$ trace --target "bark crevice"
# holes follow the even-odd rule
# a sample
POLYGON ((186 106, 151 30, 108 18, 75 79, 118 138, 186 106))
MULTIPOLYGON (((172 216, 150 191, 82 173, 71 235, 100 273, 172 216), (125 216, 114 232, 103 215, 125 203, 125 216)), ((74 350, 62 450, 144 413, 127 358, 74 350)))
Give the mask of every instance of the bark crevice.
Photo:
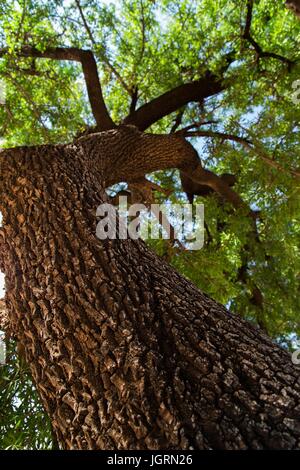
POLYGON ((299 368, 292 364, 289 354, 278 347, 262 332, 209 298, 157 256, 142 241, 124 240, 98 240, 95 235, 97 206, 105 200, 104 187, 125 171, 129 180, 151 163, 151 171, 156 170, 159 159, 164 168, 171 162, 181 168, 199 167, 198 157, 193 148, 178 138, 166 139, 161 136, 138 135, 137 140, 125 137, 122 128, 119 135, 113 131, 85 139, 68 146, 47 146, 7 150, 0 153, 1 186, 0 193, 0 209, 3 215, 3 226, 1 230, 1 264, 6 276, 6 304, 12 329, 23 349, 38 391, 49 415, 60 445, 67 449, 285 449, 300 448, 299 368))

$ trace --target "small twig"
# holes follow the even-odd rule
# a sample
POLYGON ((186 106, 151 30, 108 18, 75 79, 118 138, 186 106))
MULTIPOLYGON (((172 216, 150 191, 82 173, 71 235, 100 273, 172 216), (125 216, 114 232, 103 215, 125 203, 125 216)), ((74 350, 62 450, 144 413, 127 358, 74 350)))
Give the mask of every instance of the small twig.
POLYGON ((245 138, 240 137, 233 134, 229 134, 221 132, 209 131, 202 131, 199 130, 195 131, 183 131, 185 132, 177 131, 185 137, 215 137, 219 138, 223 140, 229 140, 234 141, 241 144, 245 148, 253 152, 257 153, 258 156, 270 166, 284 173, 289 173, 295 177, 300 178, 300 172, 296 170, 287 170, 283 167, 277 162, 269 157, 263 149, 256 144, 245 138))
POLYGON ((130 88, 125 82, 119 73, 116 69, 110 62, 107 57, 103 52, 103 51, 100 52, 98 45, 94 38, 91 30, 87 22, 82 8, 79 0, 75 0, 77 6, 84 25, 88 35, 91 42, 96 48, 100 56, 100 58, 107 66, 110 70, 116 77, 127 92, 127 93, 131 95, 131 91, 130 88))
POLYGON ((27 0, 24 0, 23 5, 23 7, 21 19, 19 24, 18 29, 16 36, 16 43, 18 42, 21 32, 25 17, 26 16, 27 0))
POLYGON ((190 125, 183 128, 176 132, 178 134, 184 134, 188 131, 195 128, 198 128, 205 125, 216 124, 219 122, 215 120, 207 120, 209 121, 205 121, 195 122, 190 125))
MULTIPOLYGON (((104 99, 98 73, 97 65, 92 51, 80 49, 72 47, 68 48, 54 47, 50 47, 42 51, 41 51, 35 47, 24 45, 14 53, 19 57, 28 57, 52 59, 57 60, 68 60, 81 63, 91 106, 98 130, 104 130, 113 128, 115 125, 108 112, 104 99)), ((7 56, 10 52, 7 47, 0 50, 0 57, 7 56)))
POLYGON ((175 133, 175 132, 180 125, 181 125, 183 116, 185 109, 186 108, 183 108, 179 110, 177 114, 174 122, 171 128, 170 133, 170 134, 175 133))
POLYGON ((48 138, 49 129, 47 127, 44 123, 41 116, 41 113, 34 101, 32 100, 30 95, 29 94, 23 87, 23 86, 18 83, 10 74, 6 74, 7 77, 19 91, 26 101, 31 105, 32 111, 38 122, 42 125, 43 133, 45 138, 48 138))

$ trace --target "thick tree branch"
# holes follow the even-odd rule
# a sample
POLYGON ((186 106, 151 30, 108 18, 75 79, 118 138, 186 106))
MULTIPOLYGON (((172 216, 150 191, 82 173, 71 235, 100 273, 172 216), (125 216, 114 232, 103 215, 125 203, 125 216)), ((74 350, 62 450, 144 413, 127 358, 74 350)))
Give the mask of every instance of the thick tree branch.
POLYGON ((125 118, 124 124, 133 124, 140 130, 145 130, 160 119, 182 107, 190 102, 194 102, 201 101, 206 98, 220 92, 225 88, 220 78, 208 71, 205 76, 193 82, 181 85, 169 91, 147 103, 125 118))
POLYGON ((278 54, 272 52, 264 51, 258 43, 254 39, 251 34, 252 15, 253 11, 253 0, 247 0, 247 12, 245 28, 243 34, 243 38, 249 42, 253 47, 259 59, 260 58, 267 57, 275 59, 287 64, 289 69, 291 69, 295 62, 285 57, 278 54))
MULTIPOLYGON (((16 52, 19 57, 29 57, 44 58, 58 60, 65 60, 81 62, 89 98, 93 114, 97 124, 97 130, 101 131, 116 127, 110 116, 106 107, 103 96, 96 63, 93 53, 88 50, 83 50, 76 48, 49 48, 42 52, 36 48, 31 46, 24 46, 16 52)), ((0 58, 8 54, 8 49, 6 48, 0 50, 0 58)))
POLYGON ((286 4, 288 8, 292 10, 295 14, 297 16, 300 18, 300 0, 286 0, 286 4))
POLYGON ((183 116, 185 109, 186 108, 183 108, 179 110, 176 116, 173 124, 171 128, 170 133, 174 133, 180 125, 181 125, 183 116))
MULTIPOLYGON (((209 131, 203 130, 189 131, 190 128, 195 127, 195 125, 191 125, 176 132, 176 134, 181 135, 185 137, 199 136, 200 137, 218 137, 224 140, 231 140, 240 143, 244 145, 250 145, 251 143, 250 141, 244 138, 237 136, 233 134, 230 134, 217 131, 209 131)), ((212 121, 204 123, 205 124, 209 123, 214 121, 212 121)))
POLYGON ((115 153, 110 160, 96 160, 95 164, 98 171, 105 176, 106 187, 125 181, 129 183, 136 181, 148 174, 161 170, 176 168, 196 183, 208 186, 237 209, 242 208, 246 214, 256 219, 258 214, 251 210, 243 200, 230 186, 230 182, 223 178, 202 167, 201 161, 197 152, 193 146, 181 136, 176 134, 150 134, 141 132, 133 125, 123 125, 108 133, 110 138, 103 141, 99 133, 84 136, 77 140, 77 145, 81 146, 84 152, 89 152, 91 147, 95 153, 97 145, 101 145, 99 154, 109 150, 116 140, 121 150, 115 153), (126 149, 130 148, 130 152, 126 152, 122 148, 126 149))

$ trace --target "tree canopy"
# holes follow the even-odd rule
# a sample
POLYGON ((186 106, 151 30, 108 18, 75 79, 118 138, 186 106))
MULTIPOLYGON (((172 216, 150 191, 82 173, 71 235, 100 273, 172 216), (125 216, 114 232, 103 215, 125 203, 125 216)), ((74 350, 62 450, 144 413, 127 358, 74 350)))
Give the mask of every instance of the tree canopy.
MULTIPOLYGON (((300 60, 300 22, 284 1, 166 0, 122 0, 100 2, 96 0, 20 0, 12 2, 3 0, 0 6, 0 80, 5 89, 5 103, 0 106, 0 133, 3 147, 69 142, 83 134, 123 123, 135 124, 142 131, 165 134, 177 132, 189 139, 199 153, 203 166, 217 175, 233 174, 233 190, 245 204, 234 208, 230 199, 223 199, 215 192, 199 188, 194 191, 194 201, 205 203, 205 246, 199 251, 183 251, 162 240, 150 242, 153 248, 207 294, 262 328, 276 341, 289 348, 295 346, 300 335, 299 310, 299 188, 300 166, 299 142, 300 100, 299 82, 300 60)), ((44 426, 41 411, 25 369, 12 351, 8 365, 0 370, 2 427, 0 447, 44 448, 50 445, 50 427, 44 426)), ((159 201, 185 202, 188 191, 177 171, 170 170, 153 173, 150 178, 168 191, 156 195, 159 201)))

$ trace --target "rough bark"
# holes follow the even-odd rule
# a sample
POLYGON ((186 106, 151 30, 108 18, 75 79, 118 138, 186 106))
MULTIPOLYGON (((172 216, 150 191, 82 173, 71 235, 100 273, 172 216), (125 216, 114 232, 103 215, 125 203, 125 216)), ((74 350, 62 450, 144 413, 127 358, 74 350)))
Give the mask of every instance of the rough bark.
MULTIPOLYGON (((74 145, 21 148, 4 151, 0 154, 0 209, 3 215, 3 226, 1 230, 1 268, 6 274, 6 302, 12 329, 23 348, 39 393, 51 420, 61 448, 70 449, 287 449, 300 448, 300 373, 300 368, 292 364, 289 354, 278 347, 263 333, 209 298, 146 247, 142 241, 122 240, 108 240, 101 243, 95 236, 97 206, 105 199, 104 187, 124 175, 133 178, 145 170, 147 155, 152 155, 152 165, 160 157, 162 166, 168 164, 169 152, 176 160, 185 143, 173 137, 167 141, 161 136, 147 136, 139 143, 121 129, 82 139, 74 145)), ((185 147, 186 160, 177 162, 182 169, 192 157, 185 147)))

